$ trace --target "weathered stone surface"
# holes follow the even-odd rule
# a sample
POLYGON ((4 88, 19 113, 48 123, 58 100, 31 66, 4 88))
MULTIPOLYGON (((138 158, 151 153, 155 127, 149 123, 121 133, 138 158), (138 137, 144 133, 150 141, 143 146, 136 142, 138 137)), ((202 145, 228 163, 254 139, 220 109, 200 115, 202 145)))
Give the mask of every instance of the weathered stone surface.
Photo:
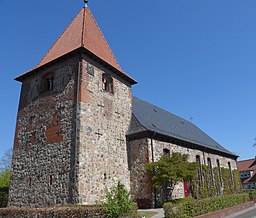
MULTIPOLYGON (((161 141, 148 138, 143 138, 129 142, 131 154, 131 192, 134 198, 139 202, 144 201, 151 202, 151 204, 154 204, 154 192, 152 188, 150 178, 145 168, 145 164, 158 161, 163 154, 163 150, 166 149, 170 150, 170 153, 175 152, 189 155, 189 162, 196 162, 196 156, 199 155, 201 160, 201 164, 207 164, 207 159, 210 158, 211 159, 212 167, 217 167, 217 159, 220 163, 220 167, 229 168, 228 162, 230 162, 232 170, 237 168, 236 161, 233 159, 218 155, 204 152, 196 149, 191 149, 177 145, 172 143, 166 142, 161 141), (151 152, 153 147, 153 153, 151 152)), ((184 198, 184 187, 183 183, 179 183, 175 188, 172 195, 172 199, 180 198, 184 198)))
POLYGON ((86 97, 86 102, 82 96, 79 106, 79 151, 78 190, 78 203, 91 204, 102 200, 106 193, 106 188, 111 188, 119 179, 128 189, 130 186, 130 181, 128 167, 126 140, 125 136, 128 130, 131 117, 131 107, 132 101, 130 93, 131 89, 130 85, 123 81, 114 74, 103 68, 94 62, 85 57, 82 67, 81 81, 82 87, 81 95, 86 97), (113 79, 114 89, 114 93, 105 92, 102 88, 102 73, 108 73, 113 79), (87 71, 87 65, 88 61, 94 68, 94 75, 90 75, 87 71))
MULTIPOLYGON (((163 149, 168 149, 172 152, 178 152, 190 155, 189 161, 196 161, 196 155, 200 156, 203 164, 207 163, 207 157, 211 158, 212 166, 217 166, 217 158, 222 166, 227 168, 230 161, 232 169, 236 168, 235 160, 209 153, 162 141, 145 138, 137 140, 127 141, 126 135, 131 121, 132 111, 132 96, 131 85, 122 78, 87 57, 83 55, 82 60, 78 57, 69 59, 46 68, 27 78, 23 81, 18 114, 14 144, 13 167, 12 171, 9 204, 13 207, 42 207, 50 205, 73 203, 86 204, 94 204, 103 200, 107 190, 120 181, 131 191, 135 199, 144 207, 151 206, 153 202, 154 194, 149 175, 145 169, 145 164, 159 160, 163 153, 163 149), (113 93, 104 91, 102 78, 102 74, 107 74, 113 78, 113 93), (46 78, 53 78, 53 89, 45 92, 46 78), (95 73, 87 72, 89 62, 90 68, 95 73)), ((183 183, 179 183, 173 193, 173 198, 185 197, 183 183)))
POLYGON ((60 63, 30 77, 23 82, 18 115, 14 151, 9 202, 10 206, 17 207, 37 207, 55 204, 64 204, 70 201, 71 196, 70 191, 71 182, 70 178, 71 164, 71 146, 74 146, 73 142, 74 111, 74 106, 75 92, 74 85, 78 62, 75 58, 64 63, 60 63), (43 93, 41 91, 42 77, 40 76, 50 72, 53 73, 54 77, 53 85, 53 89, 43 93), (52 185, 48 183, 51 176, 52 178, 52 185))

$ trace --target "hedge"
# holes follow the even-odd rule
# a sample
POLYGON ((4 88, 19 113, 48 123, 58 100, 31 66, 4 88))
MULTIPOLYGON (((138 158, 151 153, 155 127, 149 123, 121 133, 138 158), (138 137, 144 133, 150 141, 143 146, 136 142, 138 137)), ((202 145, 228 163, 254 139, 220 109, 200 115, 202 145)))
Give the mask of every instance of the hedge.
MULTIPOLYGON (((104 207, 96 206, 82 206, 70 205, 68 206, 57 207, 41 208, 0 208, 0 217, 3 218, 35 218, 33 217, 40 218, 71 218, 69 217, 78 218, 107 218, 108 216, 106 212, 103 208, 104 207)), ((121 217, 124 218, 138 218, 138 215, 134 214, 136 215, 125 217, 121 217)))
POLYGON ((6 208, 0 209, 0 217, 3 218, 35 218, 33 217, 42 218, 49 218, 47 217, 56 218, 68 218, 72 217, 81 218, 87 218, 94 217, 103 218, 107 218, 107 216, 103 208, 99 207, 75 207, 70 206, 66 207, 62 207, 42 208, 33 209, 29 208, 6 208))
POLYGON ((169 202, 164 204, 165 217, 168 218, 176 218, 180 217, 185 218, 197 216, 224 209, 224 208, 231 207, 244 203, 250 200, 248 194, 240 194, 236 195, 235 194, 231 195, 217 196, 215 197, 202 199, 200 200, 189 201, 184 203, 174 204, 169 202))
POLYGON ((6 186, 6 188, 0 188, 0 208, 6 207, 8 202, 8 196, 9 190, 6 186))
POLYGON ((249 193, 249 197, 251 201, 256 201, 256 192, 254 191, 250 191, 249 193))

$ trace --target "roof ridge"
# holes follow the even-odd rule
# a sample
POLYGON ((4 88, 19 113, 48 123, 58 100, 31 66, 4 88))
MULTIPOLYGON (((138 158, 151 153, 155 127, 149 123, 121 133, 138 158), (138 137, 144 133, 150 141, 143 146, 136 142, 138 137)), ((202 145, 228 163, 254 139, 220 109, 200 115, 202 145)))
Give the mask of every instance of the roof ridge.
POLYGON ((84 46, 84 40, 85 30, 85 26, 86 12, 85 14, 86 11, 84 6, 83 9, 84 7, 83 18, 82 31, 81 42, 81 46, 84 46))
POLYGON ((250 159, 238 161, 236 162, 240 162, 251 161, 256 160, 255 158, 251 158, 253 159, 250 159))
MULTIPOLYGON (((34 68, 36 68, 40 66, 44 59, 49 53, 56 44, 64 34, 65 32, 70 26, 73 22, 79 15, 80 13, 79 14, 80 10, 77 14, 72 20, 62 33, 60 35, 58 38, 48 50, 41 60, 34 68)), ((82 10, 86 8, 84 7, 83 7, 82 10)))
POLYGON ((97 27, 100 31, 99 31, 103 38, 105 39, 104 42, 107 46, 108 51, 112 54, 117 65, 121 71, 123 71, 116 58, 114 54, 110 48, 110 46, 107 41, 106 38, 101 30, 101 29, 98 24, 91 12, 89 8, 85 8, 86 11, 86 9, 88 10, 93 21, 96 25, 97 27))

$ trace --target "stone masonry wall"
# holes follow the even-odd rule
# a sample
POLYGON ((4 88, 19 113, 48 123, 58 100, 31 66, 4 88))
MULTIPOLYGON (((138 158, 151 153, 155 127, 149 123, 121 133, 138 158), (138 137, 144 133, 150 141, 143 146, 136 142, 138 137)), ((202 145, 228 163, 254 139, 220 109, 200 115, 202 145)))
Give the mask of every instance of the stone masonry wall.
POLYGON ((95 62, 84 57, 82 68, 80 91, 79 129, 79 140, 80 144, 79 149, 78 191, 79 195, 78 202, 81 204, 94 204, 104 198, 106 189, 111 187, 120 181, 128 188, 130 187, 130 181, 127 157, 126 136, 130 123, 132 102, 130 85, 114 74, 100 66, 95 62), (113 94, 103 90, 102 81, 102 76, 105 72, 113 78, 114 90, 113 94), (94 67, 94 72, 88 72, 89 67, 94 67))
MULTIPOLYGON (((152 188, 150 182, 150 178, 144 167, 146 163, 152 162, 151 139, 147 138, 136 140, 130 142, 131 158, 131 192, 135 199, 145 202, 148 197, 153 202, 153 197, 152 188)), ((170 153, 175 152, 189 155, 189 162, 196 162, 196 156, 199 155, 201 160, 201 164, 207 164, 207 158, 211 158, 212 168, 217 167, 217 158, 219 161, 221 167, 228 168, 228 162, 230 162, 232 170, 237 169, 236 160, 232 159, 218 155, 213 154, 200 151, 200 150, 186 148, 178 145, 166 142, 155 140, 153 139, 154 161, 158 161, 163 154, 163 149, 169 149, 170 153)), ((173 198, 184 198, 184 188, 183 183, 179 183, 175 188, 173 192, 173 198)))
POLYGON ((137 201, 139 207, 142 208, 150 208, 152 204, 152 193, 153 189, 152 188, 150 175, 145 169, 145 165, 151 162, 152 162, 152 158, 151 147, 149 143, 147 138, 143 138, 145 139, 134 140, 129 142, 130 152, 130 160, 131 166, 130 164, 131 174, 131 194, 136 201, 137 201))
POLYGON ((33 75, 27 78, 23 81, 17 120, 14 149, 9 202, 10 207, 41 207, 56 204, 65 204, 71 202, 73 191, 69 188, 74 186, 71 184, 72 166, 72 150, 74 134, 73 130, 74 128, 75 77, 77 73, 78 60, 74 58, 66 61, 63 63, 59 63, 33 75), (42 91, 44 88, 45 76, 53 77, 53 89, 48 91, 42 91))

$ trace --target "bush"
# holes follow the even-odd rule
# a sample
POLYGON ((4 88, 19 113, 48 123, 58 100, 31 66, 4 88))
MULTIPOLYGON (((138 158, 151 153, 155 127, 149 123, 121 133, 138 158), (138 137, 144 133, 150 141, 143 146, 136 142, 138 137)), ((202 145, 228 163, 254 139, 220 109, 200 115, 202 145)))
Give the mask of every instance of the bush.
POLYGON ((256 201, 256 192, 254 191, 249 191, 248 194, 249 192, 249 197, 251 201, 256 201))
POLYGON ((133 202, 129 193, 125 188, 119 181, 118 185, 114 187, 108 192, 107 191, 106 201, 104 204, 104 208, 109 218, 116 218, 124 216, 128 216, 130 217, 137 214, 137 208, 135 203, 133 202))
POLYGON ((0 208, 7 207, 8 199, 8 195, 9 189, 7 188, 0 188, 0 208))
POLYGON ((175 199, 170 201, 169 203, 176 204, 180 204, 190 202, 196 200, 193 198, 181 198, 179 199, 175 199))
POLYGON ((184 203, 176 204, 171 203, 171 202, 164 204, 165 216, 166 218, 173 217, 171 218, 182 217, 192 217, 224 209, 224 208, 231 207, 244 203, 250 200, 248 194, 241 194, 237 195, 232 195, 218 196, 210 198, 208 198, 200 200, 189 201, 184 203))
POLYGON ((35 218, 33 217, 47 218, 51 217, 52 218, 71 218, 69 217, 83 218, 87 217, 88 218, 96 218, 94 217, 103 218, 107 218, 106 212, 105 212, 103 208, 99 207, 85 207, 81 206, 77 207, 71 206, 73 207, 64 207, 42 208, 35 209, 27 208, 8 208, 0 209, 0 217, 3 218, 35 218))

